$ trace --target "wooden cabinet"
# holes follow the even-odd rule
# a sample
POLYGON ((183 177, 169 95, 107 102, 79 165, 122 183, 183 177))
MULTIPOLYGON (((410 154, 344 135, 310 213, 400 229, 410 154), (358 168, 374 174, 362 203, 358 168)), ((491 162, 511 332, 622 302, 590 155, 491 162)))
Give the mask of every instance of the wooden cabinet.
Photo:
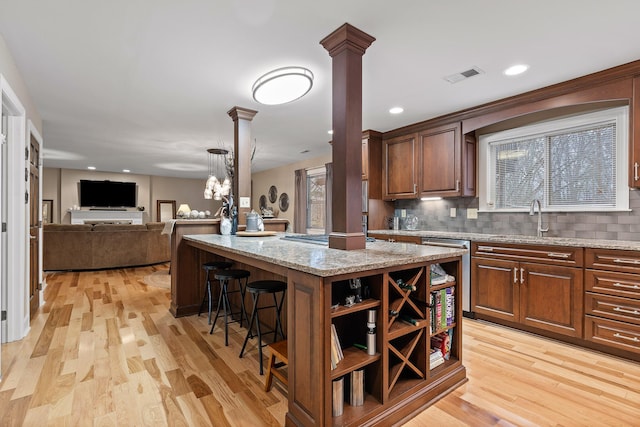
MULTIPOLYGON (((385 412, 385 426, 400 422, 402 418, 394 418, 394 408, 402 399, 411 399, 427 395, 437 396, 441 391, 437 385, 457 377, 463 368, 461 363, 462 357, 461 304, 455 303, 455 297, 460 294, 456 280, 433 286, 430 280, 431 263, 426 263, 392 269, 378 274, 359 277, 366 299, 350 307, 344 307, 345 297, 353 293, 351 286, 353 275, 332 281, 330 288, 329 299, 331 305, 329 317, 331 321, 326 327, 325 335, 331 336, 331 329, 335 330, 344 357, 330 371, 330 382, 344 378, 345 398, 342 415, 332 417, 328 425, 341 426, 350 425, 377 424, 376 417, 385 412), (364 371, 364 403, 360 406, 351 406, 349 399, 349 378, 355 370, 364 371), (375 341, 376 351, 371 353, 365 348, 370 327, 369 310, 375 310, 375 341), (446 359, 432 362, 430 355, 446 336, 447 343, 446 359), (436 293, 450 297, 438 299, 438 324, 433 324, 436 306, 430 302, 436 293)), ((444 259, 439 263, 452 278, 460 277, 460 259, 444 259)), ((327 349, 327 359, 332 359, 330 345, 327 349)))
POLYGON ((362 133, 362 166, 363 196, 366 196, 367 202, 363 204, 363 214, 367 214, 367 219, 368 229, 382 229, 387 228, 386 218, 393 216, 393 212, 394 208, 392 202, 383 200, 382 195, 382 133, 371 130, 367 130, 362 133))
POLYGON ((583 248, 568 248, 552 246, 538 246, 484 243, 473 242, 472 247, 472 307, 477 316, 498 321, 502 320, 572 337, 581 338, 583 329, 583 248))
POLYGON ((585 339, 589 341, 625 351, 640 353, 640 252, 630 251, 599 249, 587 249, 585 256, 585 339))
POLYGON ((387 185, 384 194, 387 199, 430 197, 437 196, 442 197, 475 196, 475 169, 476 147, 474 134, 462 135, 460 122, 455 122, 450 124, 424 130, 414 134, 398 137, 385 141, 383 177, 387 185))
POLYGON ((382 188, 383 192, 383 199, 387 200, 400 199, 408 199, 417 198, 418 192, 418 157, 419 151, 417 139, 417 134, 412 134, 383 141, 383 155, 382 174, 383 184, 382 188))

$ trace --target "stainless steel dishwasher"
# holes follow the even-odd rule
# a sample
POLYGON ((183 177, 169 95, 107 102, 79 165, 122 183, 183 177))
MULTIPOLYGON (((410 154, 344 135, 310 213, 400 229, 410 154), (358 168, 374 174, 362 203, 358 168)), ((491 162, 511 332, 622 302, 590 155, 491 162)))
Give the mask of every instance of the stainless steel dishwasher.
POLYGON ((473 318, 474 314, 471 309, 471 300, 470 277, 471 270, 470 265, 470 241, 466 240, 451 239, 445 238, 435 238, 426 237, 422 238, 422 245, 456 248, 462 248, 467 249, 468 252, 462 256, 462 279, 461 283, 462 287, 462 304, 463 316, 473 318))

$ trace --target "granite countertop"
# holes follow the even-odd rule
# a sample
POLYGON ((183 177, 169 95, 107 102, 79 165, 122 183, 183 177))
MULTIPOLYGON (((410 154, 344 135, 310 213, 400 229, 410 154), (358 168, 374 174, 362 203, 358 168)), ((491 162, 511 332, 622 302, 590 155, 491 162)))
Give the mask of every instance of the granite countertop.
POLYGON ((634 241, 603 240, 560 237, 542 237, 523 235, 488 234, 478 233, 452 232, 417 230, 385 230, 368 230, 373 234, 398 235, 419 237, 444 238, 484 242, 503 243, 548 245, 608 249, 631 250, 640 250, 640 242, 634 241))
POLYGON ((326 277, 338 275, 423 262, 464 255, 468 250, 385 242, 379 241, 366 243, 366 248, 361 250, 346 250, 332 249, 320 244, 283 240, 284 233, 278 233, 274 236, 254 237, 249 237, 230 235, 205 234, 201 235, 184 235, 184 240, 200 243, 214 249, 220 249, 233 253, 250 257, 294 270, 300 271, 322 277, 326 277))

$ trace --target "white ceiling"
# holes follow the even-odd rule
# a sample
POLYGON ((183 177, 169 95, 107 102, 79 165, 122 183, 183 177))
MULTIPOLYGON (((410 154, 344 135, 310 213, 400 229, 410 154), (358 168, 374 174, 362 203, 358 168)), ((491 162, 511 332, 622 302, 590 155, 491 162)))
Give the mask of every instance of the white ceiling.
POLYGON ((484 0, 433 1, 421 0, 241 0, 108 0, 0 0, 0 29, 43 120, 45 166, 82 169, 93 164, 100 171, 121 171, 124 167, 134 173, 199 178, 207 173, 207 148, 233 145, 233 122, 226 112, 235 106, 258 110, 251 127, 257 147, 252 170, 263 170, 328 153, 331 123, 331 58, 318 42, 346 21, 377 39, 363 56, 363 129, 385 131, 640 59, 640 45, 637 41, 640 4, 637 0, 540 0, 536 1, 484 0), (300 100, 281 106, 261 106, 252 99, 250 89, 255 80, 266 72, 289 64, 310 68, 316 76, 312 90, 300 100), (485 73, 453 85, 442 77, 478 66, 485 73), (526 74, 509 78, 501 73, 507 66, 522 62, 531 66, 526 74), (405 113, 393 117, 387 112, 392 106, 403 106, 405 113))

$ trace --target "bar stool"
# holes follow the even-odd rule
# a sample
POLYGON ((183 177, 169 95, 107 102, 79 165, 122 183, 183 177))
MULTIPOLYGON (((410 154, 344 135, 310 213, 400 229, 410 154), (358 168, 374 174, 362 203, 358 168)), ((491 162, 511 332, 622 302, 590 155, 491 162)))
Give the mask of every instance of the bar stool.
POLYGON ((200 315, 206 299, 208 301, 208 324, 211 324, 212 302, 212 296, 210 278, 210 272, 218 270, 224 270, 228 269, 232 266, 232 262, 224 261, 215 261, 209 262, 203 264, 203 268, 206 272, 205 288, 205 292, 198 314, 199 317, 200 315))
POLYGON ((254 323, 256 324, 258 340, 259 359, 260 369, 260 375, 263 375, 262 342, 262 333, 260 325, 259 311, 270 308, 276 308, 275 328, 270 331, 266 331, 265 334, 273 333, 274 337, 273 342, 277 341, 279 332, 283 340, 285 337, 282 328, 280 320, 281 311, 287 286, 286 282, 275 280, 262 280, 249 283, 245 289, 251 294, 253 302, 253 307, 251 320, 249 326, 239 357, 242 358, 247 343, 249 339, 254 337, 252 330, 254 323), (273 298, 274 304, 269 306, 259 307, 258 302, 261 294, 272 294, 273 298), (277 299, 276 294, 281 292, 282 294, 279 302, 277 299))
POLYGON ((287 340, 283 340, 267 345, 270 351, 270 355, 268 363, 265 384, 265 391, 269 392, 271 388, 273 379, 274 376, 280 380, 285 386, 288 386, 288 379, 286 375, 278 369, 288 365, 288 361, 287 340), (281 362, 276 362, 277 358, 281 362))
POLYGON ((220 283, 220 294, 216 314, 210 332, 212 335, 216 323, 220 313, 220 309, 223 308, 224 312, 225 340, 225 346, 228 346, 228 324, 234 322, 239 322, 242 327, 243 318, 248 323, 244 300, 247 284, 250 273, 248 270, 233 269, 217 271, 214 276, 220 283), (239 293, 241 297, 240 312, 233 312, 230 303, 228 295, 233 293, 239 293), (229 283, 237 280, 238 289, 229 291, 229 283), (233 314, 240 314, 240 320, 229 320, 228 315, 233 319, 233 314))

